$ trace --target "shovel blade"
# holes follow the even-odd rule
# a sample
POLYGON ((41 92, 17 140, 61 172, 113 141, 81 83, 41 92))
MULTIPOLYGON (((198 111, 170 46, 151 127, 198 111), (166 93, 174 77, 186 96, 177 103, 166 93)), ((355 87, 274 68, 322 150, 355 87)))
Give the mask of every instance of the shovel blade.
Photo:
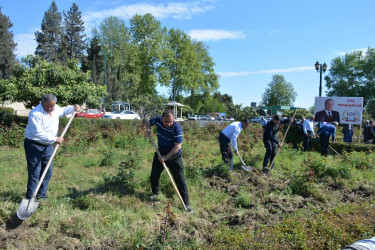
POLYGON ((252 167, 250 166, 246 166, 242 165, 242 167, 246 172, 250 172, 252 169, 252 167))
POLYGON ((28 218, 33 214, 34 214, 38 207, 39 203, 40 202, 35 201, 35 199, 23 199, 17 210, 17 215, 20 220, 24 220, 28 218))

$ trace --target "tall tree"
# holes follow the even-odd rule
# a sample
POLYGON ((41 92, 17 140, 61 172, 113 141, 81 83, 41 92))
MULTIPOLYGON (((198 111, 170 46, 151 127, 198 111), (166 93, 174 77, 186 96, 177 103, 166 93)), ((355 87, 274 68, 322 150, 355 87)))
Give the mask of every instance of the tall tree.
POLYGON ((17 44, 15 43, 13 37, 13 33, 9 30, 11 29, 13 25, 10 20, 7 16, 3 14, 0 6, 0 79, 5 79, 10 77, 11 73, 11 71, 16 61, 14 51, 16 47, 17 44))
POLYGON ((297 94, 294 90, 293 86, 290 82, 286 82, 284 76, 276 74, 272 76, 272 80, 268 85, 263 95, 262 104, 268 106, 292 106, 296 98, 297 94))
POLYGON ((64 37, 67 43, 67 56, 69 59, 76 58, 81 60, 85 50, 86 46, 86 36, 84 33, 85 28, 84 27, 84 23, 81 16, 81 11, 78 10, 78 6, 74 3, 73 3, 70 9, 66 14, 64 11, 64 30, 65 32, 64 37))
POLYGON ((165 45, 166 28, 161 26, 161 23, 154 18, 150 13, 143 16, 135 15, 130 21, 130 30, 132 37, 132 41, 137 51, 137 64, 134 65, 139 73, 139 77, 140 83, 137 89, 137 94, 148 94, 155 93, 155 89, 157 81, 157 66, 160 65, 165 45))
POLYGON ((108 17, 100 25, 98 30, 94 29, 94 33, 99 39, 105 63, 105 76, 108 94, 106 100, 107 103, 118 100, 123 100, 124 92, 124 88, 126 81, 125 75, 126 69, 125 67, 127 62, 130 37, 129 31, 126 27, 124 21, 116 17, 108 17))
POLYGON ((96 84, 104 85, 104 55, 100 52, 102 52, 101 46, 100 46, 98 37, 94 36, 90 41, 90 44, 87 50, 87 56, 82 58, 82 65, 81 69, 85 72, 86 72, 90 70, 91 74, 91 80, 96 84))
POLYGON ((36 49, 35 54, 40 56, 46 60, 52 62, 56 62, 60 60, 59 55, 62 49, 60 44, 62 41, 62 34, 63 34, 61 25, 62 17, 61 13, 59 12, 55 1, 53 0, 50 7, 45 13, 42 22, 40 31, 36 31, 35 34, 36 40, 38 45, 36 49))
POLYGON ((327 96, 341 96, 364 97, 364 104, 375 101, 375 49, 369 48, 365 55, 360 51, 349 53, 342 57, 338 57, 332 60, 329 71, 329 75, 325 77, 326 83, 328 89, 327 96))

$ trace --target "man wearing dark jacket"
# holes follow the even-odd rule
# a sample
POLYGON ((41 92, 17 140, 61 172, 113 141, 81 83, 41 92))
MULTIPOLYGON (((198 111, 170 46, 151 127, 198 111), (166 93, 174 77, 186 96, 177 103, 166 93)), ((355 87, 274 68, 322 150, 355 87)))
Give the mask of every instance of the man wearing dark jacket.
POLYGON ((269 168, 268 166, 269 162, 272 162, 276 155, 276 152, 277 146, 282 147, 281 143, 277 140, 277 134, 280 129, 280 123, 284 123, 293 122, 293 119, 285 119, 281 121, 280 115, 274 115, 273 119, 269 122, 267 124, 264 131, 263 136, 263 141, 266 149, 266 153, 264 157, 263 166, 262 172, 266 174, 269 172, 270 168, 274 168, 273 167, 273 165, 269 168))
POLYGON ((366 120, 363 130, 364 143, 367 144, 369 144, 371 139, 370 128, 370 121, 366 120))

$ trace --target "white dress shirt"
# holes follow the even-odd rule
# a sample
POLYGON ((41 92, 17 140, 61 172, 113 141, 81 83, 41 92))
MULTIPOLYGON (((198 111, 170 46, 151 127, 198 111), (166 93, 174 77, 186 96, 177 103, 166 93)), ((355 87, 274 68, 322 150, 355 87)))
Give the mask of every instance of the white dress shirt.
POLYGON ((303 127, 303 131, 306 135, 307 131, 312 131, 312 135, 314 136, 315 135, 314 132, 314 122, 309 119, 306 119, 304 122, 303 127))
POLYGON ((243 129, 242 126, 241 122, 234 122, 230 124, 221 132, 228 138, 229 138, 232 143, 233 147, 236 151, 238 151, 237 146, 237 138, 242 130, 243 129))
POLYGON ((55 104, 54 110, 49 114, 44 110, 41 104, 39 104, 29 113, 28 123, 26 127, 25 138, 35 141, 42 144, 47 145, 45 146, 51 145, 56 142, 57 132, 58 134, 59 121, 59 117, 65 116, 74 112, 74 106, 70 106, 65 108, 62 108, 55 104))

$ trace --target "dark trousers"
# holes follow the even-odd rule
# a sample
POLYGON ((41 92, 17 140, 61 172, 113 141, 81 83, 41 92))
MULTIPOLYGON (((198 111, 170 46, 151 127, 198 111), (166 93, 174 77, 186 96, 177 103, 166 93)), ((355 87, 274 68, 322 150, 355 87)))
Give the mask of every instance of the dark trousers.
MULTIPOLYGON (((184 174, 184 171, 181 154, 172 157, 165 162, 171 173, 185 205, 189 205, 189 200, 187 187, 184 174)), ((155 152, 153 160, 151 173, 150 178, 151 186, 153 194, 158 194, 160 190, 159 182, 160 176, 164 169, 162 163, 158 160, 158 156, 156 152, 155 152)))
MULTIPOLYGON (((265 153, 263 164, 263 168, 267 168, 269 162, 270 164, 276 156, 277 144, 269 140, 263 140, 266 150, 266 155, 265 153)), ((274 163, 271 167, 272 169, 273 167, 274 163)))
POLYGON ((230 161, 233 157, 233 155, 230 143, 230 139, 227 137, 221 132, 220 131, 219 138, 220 145, 220 149, 222 156, 222 158, 225 163, 229 163, 230 161))
POLYGON ((325 133, 322 133, 318 136, 320 136, 321 149, 321 153, 322 157, 324 155, 328 155, 329 153, 329 141, 330 135, 329 135, 325 133))
POLYGON ((306 137, 306 133, 305 135, 304 133, 303 144, 304 151, 308 151, 311 150, 312 146, 312 131, 307 131, 308 135, 306 137))
MULTIPOLYGON (((43 173, 52 154, 54 149, 53 145, 47 146, 28 139, 26 138, 24 141, 24 147, 27 161, 28 173, 28 178, 26 198, 30 199, 35 191, 39 181, 43 173)), ((48 184, 51 178, 52 174, 52 162, 39 189, 37 194, 39 198, 47 198, 47 194, 48 184)))

